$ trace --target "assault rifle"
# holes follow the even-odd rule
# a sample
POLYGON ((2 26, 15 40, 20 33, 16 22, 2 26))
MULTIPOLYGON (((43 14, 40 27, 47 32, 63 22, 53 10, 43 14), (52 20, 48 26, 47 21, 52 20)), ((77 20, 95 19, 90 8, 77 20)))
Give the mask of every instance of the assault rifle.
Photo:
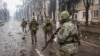
POLYGON ((54 37, 60 29, 60 26, 51 36, 51 38, 46 44, 41 51, 45 51, 44 50, 48 45, 51 41, 52 42, 55 37, 54 37))

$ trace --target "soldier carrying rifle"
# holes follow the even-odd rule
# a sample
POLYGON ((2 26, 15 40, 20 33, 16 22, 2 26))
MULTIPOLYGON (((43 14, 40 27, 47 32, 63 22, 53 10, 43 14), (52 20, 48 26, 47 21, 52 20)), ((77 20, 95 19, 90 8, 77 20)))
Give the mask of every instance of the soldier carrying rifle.
POLYGON ((41 50, 43 51, 49 43, 50 42, 55 38, 54 35, 57 35, 57 38, 59 46, 59 51, 57 52, 57 56, 74 56, 78 51, 77 52, 78 48, 79 44, 80 46, 80 42, 78 36, 78 30, 77 25, 73 23, 73 22, 69 17, 69 13, 66 11, 62 11, 60 15, 61 15, 61 19, 59 20, 60 22, 60 26, 54 33, 51 37, 51 39, 47 42, 46 46, 41 50))

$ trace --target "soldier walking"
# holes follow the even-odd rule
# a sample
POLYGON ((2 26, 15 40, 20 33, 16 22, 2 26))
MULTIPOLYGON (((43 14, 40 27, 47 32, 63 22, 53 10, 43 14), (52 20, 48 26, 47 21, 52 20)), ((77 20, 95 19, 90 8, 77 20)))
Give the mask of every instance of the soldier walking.
POLYGON ((38 27, 38 23, 35 19, 35 17, 33 17, 31 22, 29 24, 29 28, 31 32, 32 43, 33 45, 35 41, 36 44, 37 40, 36 33, 37 33, 38 27))
POLYGON ((21 25, 23 33, 24 32, 26 32, 27 20, 26 22, 23 18, 21 25))
POLYGON ((50 18, 47 18, 45 24, 44 28, 45 38, 45 43, 47 43, 48 36, 50 39, 52 32, 52 23, 50 22, 50 18))

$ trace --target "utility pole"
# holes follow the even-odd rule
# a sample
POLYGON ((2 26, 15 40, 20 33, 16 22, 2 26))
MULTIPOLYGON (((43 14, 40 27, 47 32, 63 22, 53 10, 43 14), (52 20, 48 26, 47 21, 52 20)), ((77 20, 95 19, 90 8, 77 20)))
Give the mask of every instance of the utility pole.
POLYGON ((60 24, 59 23, 59 0, 56 0, 56 14, 55 12, 56 18, 56 28, 59 28, 60 24))
POLYGON ((43 21, 45 21, 45 0, 43 0, 43 21))

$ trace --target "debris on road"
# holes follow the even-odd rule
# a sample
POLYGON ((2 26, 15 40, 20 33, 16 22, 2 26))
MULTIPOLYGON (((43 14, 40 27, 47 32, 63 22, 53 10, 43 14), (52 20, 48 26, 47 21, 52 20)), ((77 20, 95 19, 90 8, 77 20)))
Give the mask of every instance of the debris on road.
POLYGON ((19 33, 19 35, 23 33, 19 32, 18 35, 19 33))
POLYGON ((25 40, 25 37, 22 37, 23 40, 25 40))
POLYGON ((2 23, 0 23, 0 27, 4 26, 4 24, 2 23))
POLYGON ((25 56, 25 51, 27 50, 23 49, 21 51, 20 49, 21 56, 25 56))

